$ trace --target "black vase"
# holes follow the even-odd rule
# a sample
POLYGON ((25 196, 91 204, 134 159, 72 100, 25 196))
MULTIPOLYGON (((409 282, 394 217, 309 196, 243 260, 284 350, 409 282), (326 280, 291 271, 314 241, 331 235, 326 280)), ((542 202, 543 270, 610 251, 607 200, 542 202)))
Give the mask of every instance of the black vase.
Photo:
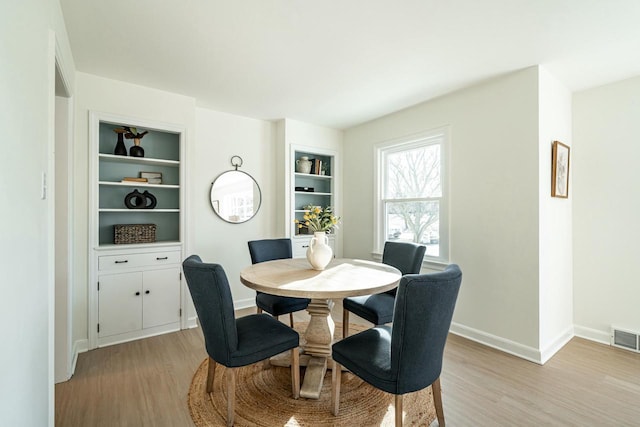
POLYGON ((127 156, 127 151, 123 138, 123 133, 117 132, 118 137, 117 142, 114 150, 114 154, 117 155, 123 156, 127 156))
POLYGON ((129 209, 151 209, 155 208, 157 204, 157 200, 155 196, 147 191, 144 191, 144 193, 140 193, 136 188, 134 191, 126 195, 124 202, 126 207, 129 209))
POLYGON ((145 203, 145 209, 153 209, 156 207, 157 203, 157 198, 152 194, 147 191, 144 191, 143 196, 146 198, 145 203))
POLYGON ((138 139, 134 140, 134 145, 130 147, 129 154, 130 156, 135 157, 144 157, 144 149, 138 144, 140 143, 138 139))

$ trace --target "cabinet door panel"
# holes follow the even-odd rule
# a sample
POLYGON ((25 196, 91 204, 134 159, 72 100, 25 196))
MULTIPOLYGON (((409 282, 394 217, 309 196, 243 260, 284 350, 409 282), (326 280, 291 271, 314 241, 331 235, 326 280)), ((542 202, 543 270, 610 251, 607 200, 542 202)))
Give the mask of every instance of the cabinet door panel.
POLYGON ((163 325, 174 322, 180 321, 180 281, 179 277, 180 271, 178 266, 173 268, 145 271, 143 281, 143 328, 146 328, 163 325))
POLYGON ((98 295, 99 301, 99 305, 98 316, 100 328, 98 336, 102 337, 139 330, 142 328, 142 303, 143 299, 141 291, 143 277, 142 272, 133 272, 129 273, 101 275, 99 279, 100 286, 98 295))

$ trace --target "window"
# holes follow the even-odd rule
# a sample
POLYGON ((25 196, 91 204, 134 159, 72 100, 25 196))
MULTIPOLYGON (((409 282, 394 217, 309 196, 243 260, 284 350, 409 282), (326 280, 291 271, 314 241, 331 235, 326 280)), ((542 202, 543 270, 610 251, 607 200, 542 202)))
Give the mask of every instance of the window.
POLYGON ((426 248, 425 262, 448 263, 448 216, 446 162, 446 152, 448 136, 446 129, 438 129, 417 135, 383 143, 376 146, 375 150, 377 179, 378 185, 375 212, 377 254, 381 253, 385 241, 403 241, 424 244, 426 248))

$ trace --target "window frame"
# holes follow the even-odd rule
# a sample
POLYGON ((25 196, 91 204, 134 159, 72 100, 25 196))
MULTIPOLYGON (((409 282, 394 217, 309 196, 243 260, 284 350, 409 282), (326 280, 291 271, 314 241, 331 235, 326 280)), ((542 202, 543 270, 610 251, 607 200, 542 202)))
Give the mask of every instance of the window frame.
POLYGON ((386 171, 385 166, 385 158, 387 154, 403 151, 436 144, 440 144, 440 157, 441 197, 432 197, 427 200, 439 200, 439 256, 424 255, 423 267, 440 270, 449 263, 450 254, 449 182, 450 177, 448 165, 450 140, 448 126, 445 126, 381 142, 374 146, 374 171, 375 193, 373 210, 374 214, 374 224, 373 254, 376 259, 380 259, 383 251, 384 243, 386 241, 385 200, 384 196, 386 171))

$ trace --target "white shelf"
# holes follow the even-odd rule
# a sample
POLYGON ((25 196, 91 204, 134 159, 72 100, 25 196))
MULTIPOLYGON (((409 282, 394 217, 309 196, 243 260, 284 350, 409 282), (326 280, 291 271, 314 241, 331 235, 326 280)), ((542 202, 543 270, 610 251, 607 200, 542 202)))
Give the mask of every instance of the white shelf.
POLYGON ((125 182, 103 181, 99 181, 99 185, 108 186, 113 186, 136 187, 142 187, 161 188, 174 189, 178 189, 181 187, 178 185, 156 184, 152 184, 141 182, 125 182))
POLYGON ((99 153, 99 159, 105 161, 121 163, 130 163, 152 165, 170 166, 175 167, 179 167, 181 161, 173 160, 159 159, 140 157, 123 156, 117 155, 107 154, 99 153))
POLYGON ((178 250, 181 243, 180 241, 157 241, 153 243, 122 244, 113 244, 113 243, 97 245, 94 249, 100 251, 104 250, 106 251, 116 249, 120 250, 123 249, 154 249, 168 247, 178 246, 178 250))
POLYGON ((330 179, 333 177, 329 175, 322 175, 306 173, 294 172, 295 177, 296 176, 313 178, 326 179, 330 179))
POLYGON ((119 208, 115 209, 109 208, 100 208, 99 211, 101 213, 131 212, 138 213, 171 213, 180 212, 180 209, 142 209, 135 209, 119 208))
POLYGON ((317 192, 311 192, 299 191, 295 191, 295 194, 304 195, 312 195, 327 196, 331 196, 332 194, 333 193, 317 192))

